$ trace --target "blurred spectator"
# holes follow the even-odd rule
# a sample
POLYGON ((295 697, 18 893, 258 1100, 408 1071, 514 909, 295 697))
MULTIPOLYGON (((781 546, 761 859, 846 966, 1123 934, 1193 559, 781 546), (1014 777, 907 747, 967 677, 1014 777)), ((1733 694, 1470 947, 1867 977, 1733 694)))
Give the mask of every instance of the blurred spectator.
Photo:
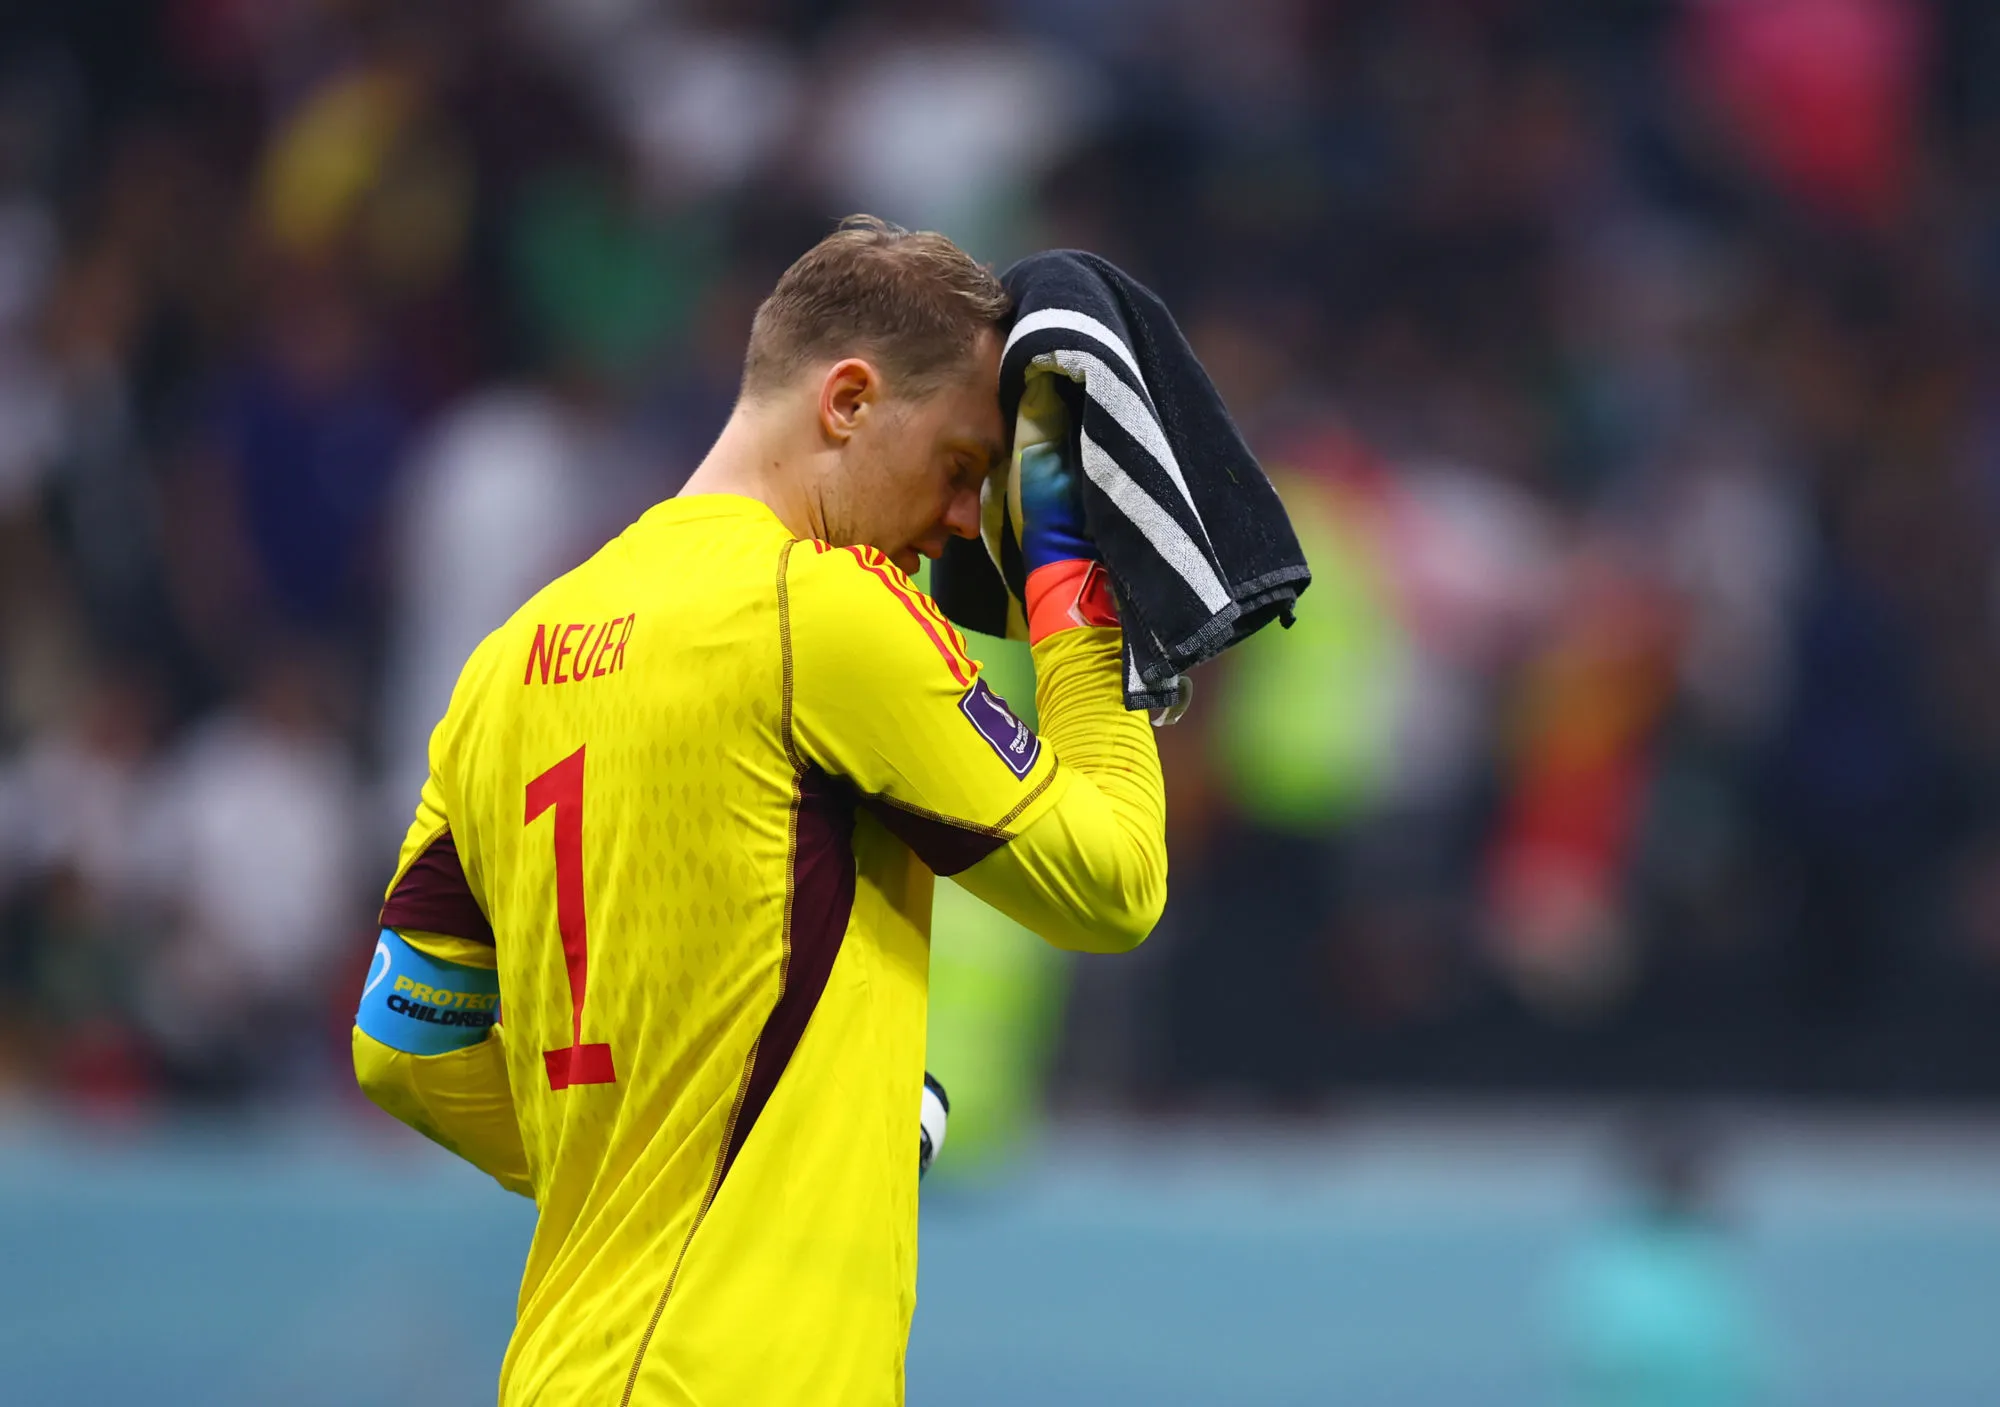
POLYGON ((1691 56, 1698 82, 1713 98, 1745 153, 1808 200, 1844 216, 1868 220, 1888 219, 1905 197, 1911 167, 1928 15, 1925 7, 1908 0, 1712 0, 1688 8, 1691 56))
POLYGON ((1768 1398, 1768 1347, 1713 1201, 1714 1151, 1703 1131, 1683 1122, 1663 1120, 1643 1128, 1626 1151, 1632 1206, 1575 1252, 1563 1268, 1553 1311, 1566 1384, 1563 1400, 1579 1407, 1749 1407, 1768 1398))
POLYGON ((1623 901, 1642 797, 1648 785, 1655 731, 1667 705, 1677 651, 1677 614, 1653 584, 1632 571, 1615 541, 1587 544, 1573 567, 1579 576, 1544 648, 1523 670, 1507 768, 1508 795, 1493 839, 1488 901, 1498 959, 1529 998, 1559 1011, 1598 1007, 1612 999, 1629 978, 1631 932, 1623 901))
POLYGON ((144 679, 131 673, 104 668, 62 726, 37 739, 10 768, 0 769, 0 894, 9 895, 0 942, 0 1020, 32 1035, 33 1047, 11 1051, 0 1041, 0 1084, 14 1071, 83 1095, 130 1094, 149 1083, 136 1032, 140 982, 155 930, 151 864, 144 827, 156 795, 160 698, 144 679))
POLYGON ((185 539, 182 571, 199 582, 198 630, 212 655, 223 656, 243 623, 346 643, 358 653, 378 609, 368 572, 386 498, 409 430, 412 407, 355 292, 336 276, 299 269, 278 273, 267 319, 250 357, 232 371, 219 394, 212 423, 214 516, 201 536, 185 539))
POLYGON ((366 946, 365 878, 358 871, 358 829, 363 819, 351 764, 328 703, 341 687, 321 659, 285 653, 260 664, 243 703, 206 721, 165 761, 147 823, 146 862, 167 922, 147 972, 141 1015, 175 1084, 195 1094, 218 1094, 319 1083, 327 1076, 328 984, 352 973, 352 955, 366 946))
POLYGON ((808 168, 837 204, 852 203, 915 227, 947 229, 974 251, 1016 246, 1023 223, 1015 206, 1029 183, 1081 137, 1094 114, 1089 74, 1055 48, 1025 35, 996 34, 970 21, 975 5, 887 4, 828 44, 808 140, 808 168))

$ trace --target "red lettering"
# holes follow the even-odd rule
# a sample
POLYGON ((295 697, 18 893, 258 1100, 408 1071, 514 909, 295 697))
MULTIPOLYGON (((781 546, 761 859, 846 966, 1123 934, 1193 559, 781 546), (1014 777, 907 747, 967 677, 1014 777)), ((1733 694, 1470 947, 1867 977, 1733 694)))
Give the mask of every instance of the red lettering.
POLYGON ((596 646, 592 651, 589 662, 589 677, 594 678, 601 677, 604 672, 601 665, 613 628, 613 622, 606 622, 598 634, 596 646))
POLYGON ((625 618, 624 628, 617 643, 612 650, 613 661, 608 672, 622 670, 624 662, 624 649, 631 636, 637 613, 625 618))
POLYGON ((601 677, 610 671, 605 666, 611 656, 604 649, 610 638, 624 618, 619 616, 607 623, 604 631, 599 640, 599 646, 593 657, 592 678, 601 677))
POLYGON ((594 635, 598 633, 596 625, 584 626, 585 632, 575 651, 576 669, 569 682, 579 682, 587 678, 587 666, 586 651, 594 635))
POLYGON ((601 624, 537 624, 522 683, 535 683, 538 670, 541 683, 553 682, 568 683, 603 677, 623 668, 624 647, 631 635, 637 615, 619 616, 601 624), (581 640, 572 638, 582 631, 581 640))
POLYGON ((563 627, 556 655, 554 679, 556 683, 571 682, 570 677, 564 673, 564 662, 571 652, 570 636, 575 632, 585 627, 579 623, 573 623, 563 627))
POLYGON ((541 683, 548 683, 551 658, 547 627, 538 623, 532 645, 524 678, 524 685, 532 682, 538 660, 540 664, 541 683))

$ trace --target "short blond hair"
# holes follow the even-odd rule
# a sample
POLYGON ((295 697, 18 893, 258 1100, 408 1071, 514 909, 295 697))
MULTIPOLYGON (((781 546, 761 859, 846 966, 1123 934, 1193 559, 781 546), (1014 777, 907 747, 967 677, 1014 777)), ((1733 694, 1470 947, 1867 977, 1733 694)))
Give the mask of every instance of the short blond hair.
POLYGON ((969 355, 981 331, 1000 328, 1011 311, 1011 299, 994 274, 941 233, 910 231, 873 216, 853 215, 790 266, 755 314, 744 364, 741 394, 752 399, 789 384, 807 365, 848 355, 863 356, 879 365, 898 394, 922 395, 938 388, 969 355))

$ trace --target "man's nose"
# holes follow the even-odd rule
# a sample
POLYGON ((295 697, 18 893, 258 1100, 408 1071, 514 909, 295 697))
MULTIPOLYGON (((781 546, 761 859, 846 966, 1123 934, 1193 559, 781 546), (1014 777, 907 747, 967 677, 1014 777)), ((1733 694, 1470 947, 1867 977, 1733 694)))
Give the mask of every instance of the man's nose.
POLYGON ((978 488, 971 488, 954 494, 948 504, 943 520, 944 526, 954 536, 969 539, 978 538, 980 528, 980 497, 978 488))

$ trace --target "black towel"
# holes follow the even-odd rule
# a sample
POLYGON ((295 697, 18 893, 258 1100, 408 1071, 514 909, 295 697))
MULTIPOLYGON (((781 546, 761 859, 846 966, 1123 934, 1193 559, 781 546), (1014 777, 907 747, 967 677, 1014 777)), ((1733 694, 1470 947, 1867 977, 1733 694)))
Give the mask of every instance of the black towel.
MULTIPOLYGON (((1012 426, 1029 375, 1052 374, 1070 409, 1069 451, 1084 466, 1084 514, 1112 579, 1125 631, 1128 708, 1175 709, 1185 703, 1184 673, 1278 618, 1289 626, 1294 602, 1311 577, 1282 504, 1168 310, 1157 296, 1107 261, 1086 252, 1058 250, 1025 257, 1002 276, 1017 306, 1001 369, 1002 414, 1012 426)), ((932 572, 933 595, 945 613, 964 628, 997 635, 1020 634, 1020 612, 1008 606, 1024 594, 1018 547, 1010 538, 998 544, 953 539, 932 572)))

